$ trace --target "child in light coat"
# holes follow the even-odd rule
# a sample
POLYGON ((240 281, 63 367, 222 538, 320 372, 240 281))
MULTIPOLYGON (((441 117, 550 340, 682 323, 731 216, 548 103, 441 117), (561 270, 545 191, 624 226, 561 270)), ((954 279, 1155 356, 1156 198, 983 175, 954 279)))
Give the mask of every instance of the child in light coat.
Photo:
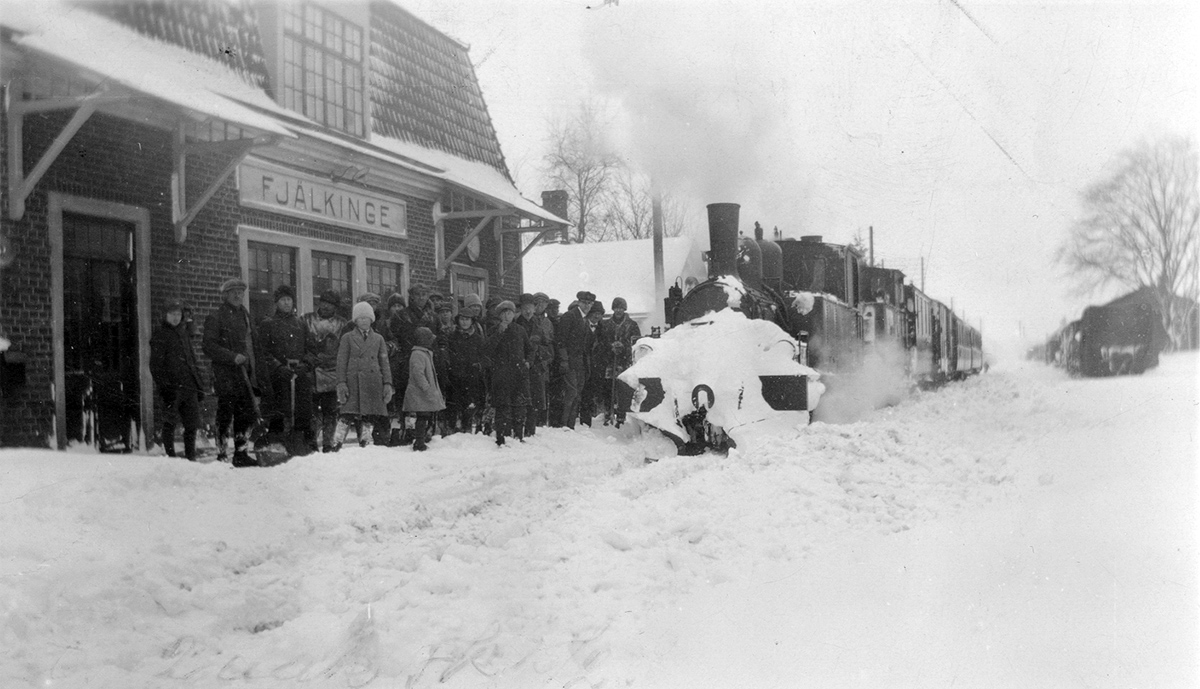
POLYGON ((370 444, 373 430, 372 416, 387 416, 387 405, 394 393, 388 355, 384 338, 371 328, 376 316, 370 303, 360 302, 354 305, 352 315, 355 328, 341 336, 337 360, 337 389, 341 415, 336 428, 334 450, 340 449, 351 425, 357 425, 360 445, 364 447, 370 444))
POLYGON ((409 363, 409 377, 404 399, 403 412, 415 414, 414 442, 413 447, 414 451, 423 451, 427 449, 427 436, 434 423, 438 412, 445 409, 445 400, 439 382, 432 349, 435 337, 432 331, 426 327, 418 327, 414 334, 414 344, 409 363))

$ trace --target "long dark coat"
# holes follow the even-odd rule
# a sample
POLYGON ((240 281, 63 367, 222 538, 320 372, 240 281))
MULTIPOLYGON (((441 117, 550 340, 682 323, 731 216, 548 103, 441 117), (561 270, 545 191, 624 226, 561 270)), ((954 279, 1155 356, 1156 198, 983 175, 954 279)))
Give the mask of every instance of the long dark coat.
POLYGON ((214 390, 218 396, 240 396, 246 392, 246 384, 238 365, 234 361, 237 354, 247 356, 246 371, 256 389, 259 385, 259 369, 255 361, 255 354, 258 348, 257 334, 251 325, 249 312, 242 306, 233 306, 224 301, 216 312, 208 316, 205 321, 202 345, 203 351, 212 361, 214 390))
POLYGON ((501 333, 497 327, 496 332, 489 338, 485 349, 490 359, 492 368, 491 387, 491 402, 493 406, 524 406, 529 404, 529 369, 533 353, 526 330, 513 322, 501 333))
POLYGON ((557 329, 557 336, 558 358, 560 362, 566 359, 572 371, 585 373, 589 370, 592 346, 594 341, 594 335, 585 318, 580 312, 578 308, 573 308, 561 317, 557 329))
POLYGON ((164 320, 153 334, 150 344, 151 353, 150 364, 151 374, 155 384, 165 399, 172 398, 177 390, 192 390, 203 394, 204 388, 192 344, 188 322, 182 322, 176 326, 172 326, 164 320))
POLYGON ((365 335, 356 328, 341 336, 337 362, 337 376, 339 383, 347 386, 350 393, 340 409, 341 413, 380 416, 388 415, 384 395, 384 385, 392 385, 392 375, 384 337, 370 329, 365 335))
POLYGON ((446 391, 449 403, 464 408, 473 403, 482 407, 485 393, 484 376, 485 339, 481 328, 472 324, 472 329, 465 331, 458 329, 447 337, 446 353, 449 383, 446 391))

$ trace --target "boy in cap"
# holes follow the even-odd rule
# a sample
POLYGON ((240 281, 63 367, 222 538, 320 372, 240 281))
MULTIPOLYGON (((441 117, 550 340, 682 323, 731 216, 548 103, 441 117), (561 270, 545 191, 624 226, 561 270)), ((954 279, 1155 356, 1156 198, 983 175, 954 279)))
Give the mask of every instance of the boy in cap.
POLYGON ((183 428, 184 456, 190 461, 196 461, 196 435, 200 420, 199 403, 203 396, 203 387, 191 339, 193 327, 190 308, 180 301, 173 301, 167 305, 162 322, 150 340, 150 368, 152 377, 164 404, 165 417, 161 431, 161 442, 168 456, 176 456, 174 443, 175 429, 180 423, 183 428))
POLYGON ((341 335, 349 321, 336 313, 342 299, 336 291, 328 290, 321 295, 314 312, 307 313, 302 319, 308 331, 314 347, 314 382, 312 432, 315 441, 319 435, 322 452, 332 451, 339 408, 336 389, 337 385, 337 355, 341 335))
POLYGON ((269 431, 277 437, 285 433, 298 434, 298 438, 288 437, 285 442, 291 455, 302 455, 315 449, 315 440, 311 423, 313 386, 312 366, 316 359, 316 344, 309 334, 309 329, 296 314, 294 288, 284 283, 274 290, 275 312, 259 325, 259 334, 264 372, 270 388, 269 431))
POLYGON ((448 338, 446 354, 449 383, 446 389, 447 414, 451 429, 458 428, 467 433, 474 431, 477 421, 482 421, 477 417, 484 408, 486 397, 483 362, 485 341, 482 330, 477 326, 470 310, 465 308, 456 316, 457 328, 448 338))
POLYGON ((232 463, 235 467, 253 466, 257 464, 249 455, 249 430, 256 420, 254 396, 257 391, 259 369, 256 364, 257 334, 251 323, 250 314, 243 304, 247 284, 237 277, 224 281, 220 288, 223 301, 219 308, 205 320, 202 349, 212 362, 213 382, 218 401, 216 417, 217 430, 218 460, 225 461, 227 432, 231 424, 234 438, 234 451, 232 463))
POLYGON ((523 441, 524 421, 529 400, 529 389, 528 374, 532 353, 526 329, 514 325, 515 307, 511 301, 504 300, 496 306, 497 320, 496 331, 486 344, 486 351, 492 363, 491 402, 495 408, 497 445, 503 447, 507 436, 513 436, 523 441))

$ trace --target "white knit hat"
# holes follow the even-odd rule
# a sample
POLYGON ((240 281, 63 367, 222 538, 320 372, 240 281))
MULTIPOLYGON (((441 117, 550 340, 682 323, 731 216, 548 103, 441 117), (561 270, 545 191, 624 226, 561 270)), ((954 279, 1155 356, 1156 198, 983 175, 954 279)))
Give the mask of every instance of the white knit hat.
POLYGON ((362 317, 367 317, 373 322, 375 318, 373 307, 368 302, 358 302, 353 306, 352 315, 352 320, 356 321, 362 317))

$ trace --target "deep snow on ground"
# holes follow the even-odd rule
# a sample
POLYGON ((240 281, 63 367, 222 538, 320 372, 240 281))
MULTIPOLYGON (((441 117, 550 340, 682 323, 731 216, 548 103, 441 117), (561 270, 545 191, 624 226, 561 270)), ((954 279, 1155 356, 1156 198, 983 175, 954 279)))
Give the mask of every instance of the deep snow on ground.
POLYGON ((852 425, 822 424, 757 437, 724 457, 662 457, 670 443, 637 429, 544 430, 526 444, 501 450, 481 436, 436 439, 427 453, 373 447, 302 458, 272 469, 235 469, 168 458, 0 450, 0 686, 67 687, 735 687, 1189 687, 1200 683, 1196 519, 1197 402, 1195 354, 1167 356, 1159 368, 1141 377, 1079 381, 1037 364, 1022 364, 910 398, 852 425))

